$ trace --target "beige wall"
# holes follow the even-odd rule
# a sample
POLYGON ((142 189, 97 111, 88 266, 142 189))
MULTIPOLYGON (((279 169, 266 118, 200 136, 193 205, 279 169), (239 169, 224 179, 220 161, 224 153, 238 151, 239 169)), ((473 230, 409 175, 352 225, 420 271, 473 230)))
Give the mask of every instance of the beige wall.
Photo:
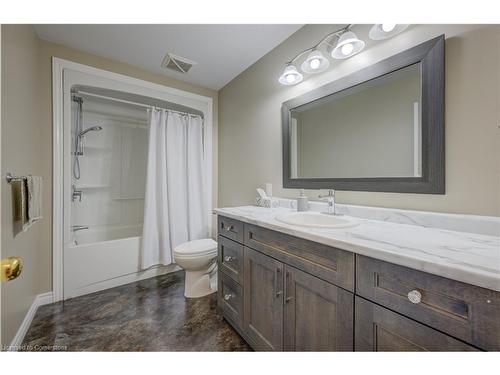
POLYGON ((216 91, 176 80, 162 75, 151 73, 135 67, 44 41, 39 40, 30 25, 2 25, 2 180, 7 171, 19 174, 40 174, 44 179, 43 213, 45 218, 25 233, 13 238, 11 225, 10 187, 2 182, 2 256, 13 255, 22 256, 25 262, 24 274, 17 280, 3 285, 2 294, 2 334, 1 341, 3 345, 10 343, 34 298, 37 294, 52 291, 52 60, 53 56, 156 83, 211 97, 214 104, 214 199, 217 199, 217 149, 218 95, 216 91))
MULTIPOLYGON (((50 215, 24 233, 13 236, 11 188, 3 179, 7 172, 19 175, 33 174, 40 175, 46 180, 50 178, 43 161, 44 149, 47 145, 40 141, 46 129, 41 119, 41 108, 39 99, 41 94, 40 79, 40 43, 31 26, 2 26, 2 148, 1 157, 2 241, 1 257, 12 256, 21 256, 25 262, 22 275, 14 281, 2 285, 1 313, 2 317, 2 344, 9 344, 37 294, 48 290, 44 285, 40 285, 41 270, 39 268, 43 257, 47 256, 49 243, 41 241, 41 231, 49 229, 50 215)), ((44 208, 45 213, 50 210, 47 204, 44 208)), ((50 269, 44 271, 49 273, 50 269)))
MULTIPOLYGON (((452 25, 433 25, 413 26, 404 33, 383 42, 371 42, 364 52, 347 60, 334 62, 327 71, 316 76, 309 76, 300 84, 290 87, 281 86, 277 81, 285 63, 298 52, 310 46, 327 33, 333 30, 333 26, 317 25, 307 25, 257 62, 223 88, 219 93, 219 206, 250 204, 254 201, 256 187, 268 182, 273 183, 275 196, 296 197, 299 193, 295 190, 282 188, 281 103, 328 82, 339 78, 436 36, 446 33, 446 195, 427 195, 338 191, 338 202, 344 203, 457 213, 464 213, 500 216, 500 176, 499 93, 499 46, 500 26, 452 25)), ((353 29, 367 41, 368 25, 359 25, 353 29)), ((309 190, 305 192, 312 198, 317 197, 318 191, 309 190)))

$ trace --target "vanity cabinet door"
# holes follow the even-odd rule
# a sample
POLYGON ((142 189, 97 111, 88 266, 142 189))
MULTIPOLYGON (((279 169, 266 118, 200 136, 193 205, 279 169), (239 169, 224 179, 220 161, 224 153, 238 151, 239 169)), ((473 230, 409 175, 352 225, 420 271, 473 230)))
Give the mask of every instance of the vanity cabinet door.
POLYGON ((244 330, 249 339, 252 341, 252 346, 255 350, 278 351, 283 350, 283 263, 246 247, 244 249, 244 330))
POLYGON ((500 350, 500 293, 420 271, 363 256, 356 255, 356 293, 362 297, 395 311, 403 315, 485 350, 494 351, 500 350), (409 296, 418 292, 417 299, 412 301, 409 296))
POLYGON ((359 297, 356 297, 355 310, 355 351, 476 351, 479 350, 473 347, 442 333, 359 297))
POLYGON ((347 291, 327 282, 290 266, 285 266, 285 296, 284 319, 284 349, 288 351, 353 351, 353 315, 354 295, 347 291))

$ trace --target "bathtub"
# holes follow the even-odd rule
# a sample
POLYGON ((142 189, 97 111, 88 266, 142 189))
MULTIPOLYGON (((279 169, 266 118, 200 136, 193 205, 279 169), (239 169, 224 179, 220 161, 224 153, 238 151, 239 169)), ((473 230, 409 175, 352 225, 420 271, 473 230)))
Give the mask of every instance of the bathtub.
POLYGON ((76 232, 74 236, 74 240, 65 247, 64 252, 64 299, 72 298, 78 296, 114 287, 147 278, 179 270, 180 268, 173 264, 168 266, 158 266, 144 271, 140 269, 140 260, 142 225, 133 226, 102 226, 76 232))
POLYGON ((141 223, 134 225, 122 225, 116 226, 106 225, 90 227, 88 230, 82 230, 78 231, 73 234, 73 240, 76 241, 76 245, 92 244, 95 243, 113 240, 133 238, 141 236, 143 227, 141 223))

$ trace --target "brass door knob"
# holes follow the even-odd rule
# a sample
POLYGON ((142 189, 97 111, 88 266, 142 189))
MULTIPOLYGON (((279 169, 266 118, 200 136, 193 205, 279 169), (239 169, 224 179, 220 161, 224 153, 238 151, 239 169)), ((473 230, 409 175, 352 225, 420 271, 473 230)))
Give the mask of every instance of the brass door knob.
POLYGON ((22 272, 23 264, 22 258, 18 257, 8 257, 1 260, 0 273, 0 279, 3 283, 3 281, 8 281, 16 279, 22 272))

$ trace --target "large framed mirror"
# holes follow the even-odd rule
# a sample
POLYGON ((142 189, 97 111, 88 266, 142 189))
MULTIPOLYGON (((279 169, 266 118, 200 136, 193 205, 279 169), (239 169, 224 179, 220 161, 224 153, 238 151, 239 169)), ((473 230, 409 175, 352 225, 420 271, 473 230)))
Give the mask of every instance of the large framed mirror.
POLYGON ((440 36, 370 66, 339 80, 332 82, 282 104, 283 145, 283 184, 285 188, 331 189, 361 191, 440 194, 445 194, 444 145, 444 36, 440 36))

